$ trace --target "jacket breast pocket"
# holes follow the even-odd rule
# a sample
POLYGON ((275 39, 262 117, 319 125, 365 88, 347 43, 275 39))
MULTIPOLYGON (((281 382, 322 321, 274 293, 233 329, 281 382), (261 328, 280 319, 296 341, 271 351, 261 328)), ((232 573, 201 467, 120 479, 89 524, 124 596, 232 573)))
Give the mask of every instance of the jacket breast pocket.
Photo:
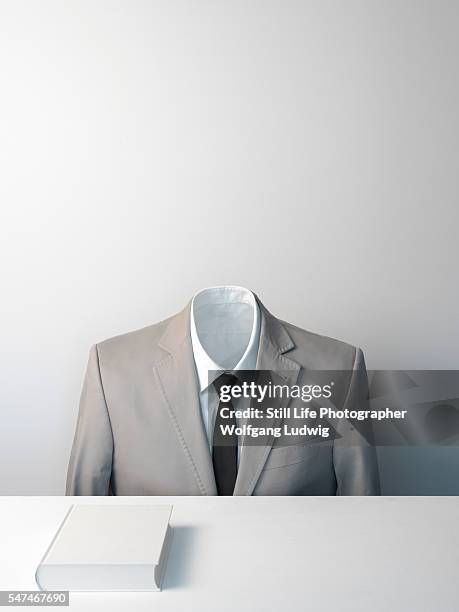
POLYGON ((284 467, 309 460, 313 460, 318 455, 318 445, 313 443, 305 443, 286 446, 273 447, 271 450, 263 470, 269 470, 284 467))

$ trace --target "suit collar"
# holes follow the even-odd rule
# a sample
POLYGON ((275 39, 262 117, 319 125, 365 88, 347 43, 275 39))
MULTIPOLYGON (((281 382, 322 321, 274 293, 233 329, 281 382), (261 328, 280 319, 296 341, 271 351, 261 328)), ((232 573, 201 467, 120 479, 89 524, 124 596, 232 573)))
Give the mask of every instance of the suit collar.
MULTIPOLYGON (((260 347, 267 348, 275 353, 281 355, 291 350, 295 345, 280 320, 273 316, 264 305, 256 294, 254 293, 259 309, 261 317, 260 342, 260 347)), ((187 338, 191 338, 190 324, 191 308, 192 300, 190 300, 180 312, 170 318, 167 326, 159 341, 159 346, 165 350, 170 354, 174 354, 187 338)))
MULTIPOLYGON (((281 321, 272 315, 263 304, 257 296, 256 297, 261 314, 260 351, 268 348, 277 355, 281 355, 293 349, 295 345, 281 321)), ((259 363, 257 361, 257 369, 263 369, 259 367, 259 363)))
POLYGON ((177 350, 190 335, 190 319, 191 299, 181 311, 169 319, 165 330, 158 343, 160 347, 170 354, 174 354, 177 350))

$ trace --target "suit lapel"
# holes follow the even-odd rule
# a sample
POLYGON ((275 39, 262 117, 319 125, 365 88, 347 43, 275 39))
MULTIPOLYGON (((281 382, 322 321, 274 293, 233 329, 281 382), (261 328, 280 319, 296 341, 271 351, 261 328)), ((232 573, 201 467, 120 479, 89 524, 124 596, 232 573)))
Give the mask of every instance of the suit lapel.
MULTIPOLYGON (((256 367, 257 370, 269 370, 278 379, 274 382, 279 382, 278 376, 282 383, 291 386, 296 384, 301 368, 299 364, 283 355, 295 345, 280 322, 270 314, 257 298, 262 317, 261 322, 260 342, 256 367)), ((251 495, 257 483, 274 441, 274 436, 269 436, 265 444, 256 446, 252 445, 244 446, 241 453, 237 478, 233 495, 251 495)), ((271 427, 279 427, 282 418, 270 418, 264 417, 262 426, 271 427)), ((286 407, 287 402, 280 398, 270 399, 270 406, 274 408, 279 407, 286 407)), ((260 425, 259 421, 253 425, 260 425)))
POLYGON ((196 481, 202 495, 213 495, 217 494, 210 451, 207 438, 202 420, 199 398, 199 392, 189 329, 190 303, 184 310, 171 319, 170 323, 160 341, 160 346, 169 353, 162 361, 154 366, 154 372, 157 377, 163 397, 164 403, 176 431, 180 445, 188 459, 196 481))

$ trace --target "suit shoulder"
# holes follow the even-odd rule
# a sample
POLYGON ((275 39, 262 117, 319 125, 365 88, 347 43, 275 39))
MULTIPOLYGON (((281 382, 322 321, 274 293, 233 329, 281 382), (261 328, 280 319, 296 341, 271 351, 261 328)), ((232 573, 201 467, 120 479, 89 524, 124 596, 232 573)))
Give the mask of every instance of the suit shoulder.
POLYGON ((303 329, 286 322, 281 322, 294 342, 295 347, 291 352, 296 354, 296 358, 308 367, 328 369, 352 369, 356 360, 357 353, 360 349, 350 343, 303 329))
POLYGON ((151 357, 154 352, 159 350, 158 343, 170 319, 169 318, 154 324, 135 330, 114 336, 99 342, 96 345, 99 355, 105 358, 110 357, 115 357, 120 358, 124 356, 128 357, 133 357, 148 351, 151 357))

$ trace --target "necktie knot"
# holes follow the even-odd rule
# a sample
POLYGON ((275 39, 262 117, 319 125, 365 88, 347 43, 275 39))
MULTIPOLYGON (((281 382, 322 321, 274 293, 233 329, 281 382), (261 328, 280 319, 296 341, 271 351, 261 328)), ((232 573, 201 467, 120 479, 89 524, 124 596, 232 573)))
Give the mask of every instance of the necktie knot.
POLYGON ((238 381, 237 377, 233 374, 227 372, 223 372, 223 373, 219 375, 217 379, 214 380, 213 384, 220 397, 221 391, 223 387, 228 387, 231 389, 236 385, 238 381))

